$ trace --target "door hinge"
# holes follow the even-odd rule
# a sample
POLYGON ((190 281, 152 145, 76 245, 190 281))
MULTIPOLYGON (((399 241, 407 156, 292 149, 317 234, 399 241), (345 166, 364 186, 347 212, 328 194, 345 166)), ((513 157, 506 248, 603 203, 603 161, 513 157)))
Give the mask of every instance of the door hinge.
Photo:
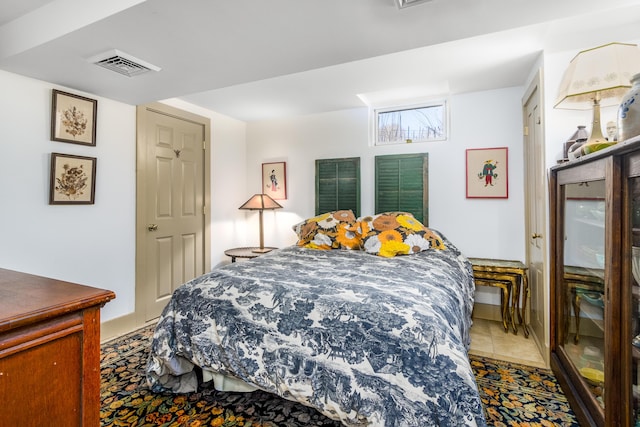
POLYGON ((206 205, 203 205, 203 215, 206 215, 206 205))
POLYGON ((523 130, 524 137, 525 136, 529 136, 529 130, 528 126, 525 126, 523 130))
POLYGON ((206 150, 206 141, 203 140, 202 147, 203 145, 203 150, 207 151, 206 150))

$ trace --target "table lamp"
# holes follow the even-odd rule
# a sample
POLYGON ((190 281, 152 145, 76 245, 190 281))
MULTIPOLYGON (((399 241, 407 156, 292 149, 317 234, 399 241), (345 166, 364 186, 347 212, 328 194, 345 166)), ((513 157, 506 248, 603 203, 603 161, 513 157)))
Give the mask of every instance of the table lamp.
POLYGON ((260 242, 260 248, 251 251, 257 253, 265 253, 270 251, 271 249, 264 249, 263 224, 263 210, 272 210, 282 208, 282 206, 266 194, 255 194, 238 209, 244 210, 259 210, 260 242))
POLYGON ((640 51, 635 44, 612 43, 579 52, 571 61, 562 79, 555 104, 555 108, 574 109, 582 110, 593 109, 592 129, 589 138, 583 146, 583 153, 587 154, 615 143, 614 141, 607 141, 603 135, 600 120, 600 106, 618 105, 621 98, 631 86, 630 80, 633 75, 640 71, 640 51))

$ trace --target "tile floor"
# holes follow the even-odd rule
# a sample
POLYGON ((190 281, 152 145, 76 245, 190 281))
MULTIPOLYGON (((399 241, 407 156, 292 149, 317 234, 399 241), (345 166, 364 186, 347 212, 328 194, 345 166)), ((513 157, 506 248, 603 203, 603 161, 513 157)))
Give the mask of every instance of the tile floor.
POLYGON ((505 333, 501 322, 474 318, 471 330, 471 344, 469 352, 476 355, 523 364, 536 367, 547 368, 543 359, 534 341, 531 337, 525 338, 521 329, 516 336, 512 331, 505 333))

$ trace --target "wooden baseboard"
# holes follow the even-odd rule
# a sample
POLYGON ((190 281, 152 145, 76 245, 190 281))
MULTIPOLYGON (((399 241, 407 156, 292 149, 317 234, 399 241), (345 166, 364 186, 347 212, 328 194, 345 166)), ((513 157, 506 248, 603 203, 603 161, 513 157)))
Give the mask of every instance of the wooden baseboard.
POLYGON ((143 325, 137 325, 135 313, 130 313, 130 314, 106 321, 101 323, 100 334, 100 341, 104 342, 130 332, 143 325))

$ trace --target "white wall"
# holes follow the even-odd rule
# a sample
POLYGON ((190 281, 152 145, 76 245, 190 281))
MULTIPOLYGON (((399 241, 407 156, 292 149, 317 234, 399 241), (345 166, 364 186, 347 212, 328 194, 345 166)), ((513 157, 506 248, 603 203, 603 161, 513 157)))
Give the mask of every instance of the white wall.
POLYGON ((113 290, 117 295, 117 302, 108 303, 103 310, 103 318, 110 318, 132 312, 134 307, 135 245, 135 107, 47 83, 0 71, 0 138, 2 149, 0 160, 0 198, 2 205, 0 212, 0 267, 113 290), (55 88, 98 99, 96 147, 50 141, 51 91, 55 88), (95 205, 49 205, 50 152, 97 157, 95 205))
MULTIPOLYGON (((135 306, 135 227, 136 107, 6 72, 0 71, 0 143, 3 151, 0 157, 0 267, 111 290, 116 293, 116 299, 102 308, 102 321, 133 313, 135 306), (96 147, 50 141, 51 91, 53 87, 98 100, 96 147), (50 152, 97 157, 95 205, 48 205, 50 163, 50 152)), ((245 244, 244 214, 236 209, 245 201, 245 123, 174 100, 165 103, 212 118, 212 266, 229 260, 222 254, 225 248, 245 244)))
MULTIPOLYGON (((524 90, 521 86, 454 96, 449 100, 450 112, 450 139, 444 142, 402 144, 393 146, 375 147, 369 145, 369 115, 367 107, 299 117, 293 119, 247 124, 247 197, 261 189, 261 162, 286 161, 288 199, 280 201, 284 209, 265 214, 265 244, 280 247, 295 243, 296 237, 290 226, 315 214, 315 159, 324 158, 361 157, 361 214, 374 214, 374 157, 378 155, 421 152, 429 152, 429 225, 446 235, 467 256, 524 260, 524 220, 522 125, 521 100, 524 90), (465 185, 465 149, 487 147, 508 147, 509 177, 509 199, 467 199, 465 185)), ((491 288, 478 290, 478 301, 499 304, 499 297, 491 288)), ((256 214, 253 220, 256 237, 258 228, 256 214)))

